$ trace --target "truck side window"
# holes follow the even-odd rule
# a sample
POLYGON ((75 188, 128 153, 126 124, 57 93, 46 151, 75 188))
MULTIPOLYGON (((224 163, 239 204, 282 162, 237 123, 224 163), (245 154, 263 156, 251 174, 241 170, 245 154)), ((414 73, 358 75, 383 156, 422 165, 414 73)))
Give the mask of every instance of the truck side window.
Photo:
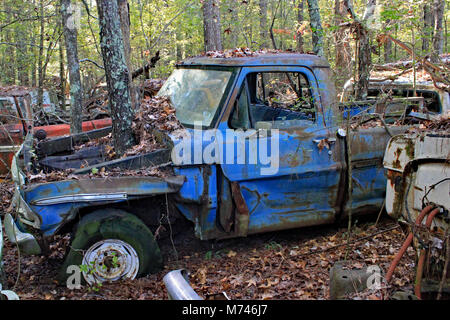
POLYGON ((314 121, 315 117, 315 106, 310 85, 305 75, 299 72, 262 72, 249 74, 247 77, 250 95, 250 116, 252 123, 258 126, 258 122, 272 122, 275 128, 278 122, 283 122, 283 126, 295 125, 305 120, 314 121))
POLYGON ((230 120, 230 127, 234 129, 248 129, 251 127, 249 115, 249 106, 248 97, 247 82, 245 82, 238 96, 233 109, 230 120))

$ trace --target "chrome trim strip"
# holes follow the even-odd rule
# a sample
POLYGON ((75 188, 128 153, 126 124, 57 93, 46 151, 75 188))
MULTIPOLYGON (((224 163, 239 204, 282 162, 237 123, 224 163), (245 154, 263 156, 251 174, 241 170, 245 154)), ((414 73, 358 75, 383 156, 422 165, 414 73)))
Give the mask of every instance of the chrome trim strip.
POLYGON ((30 202, 31 205, 49 205, 66 203, 77 202, 96 202, 100 201, 123 200, 127 200, 127 194, 125 193, 98 194, 93 193, 91 194, 84 194, 68 195, 52 197, 44 198, 36 200, 30 202))

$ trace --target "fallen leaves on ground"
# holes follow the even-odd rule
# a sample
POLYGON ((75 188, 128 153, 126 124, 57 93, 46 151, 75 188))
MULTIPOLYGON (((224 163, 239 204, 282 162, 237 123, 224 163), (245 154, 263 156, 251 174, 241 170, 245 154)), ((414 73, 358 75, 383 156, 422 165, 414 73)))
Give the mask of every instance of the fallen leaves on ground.
MULTIPOLYGON (((218 242, 196 240, 191 229, 175 235, 173 239, 179 260, 175 260, 172 243, 168 240, 160 240, 160 247, 164 254, 165 266, 161 272, 142 278, 111 283, 105 283, 97 292, 84 285, 80 290, 70 290, 54 281, 63 261, 64 253, 69 243, 69 234, 56 236, 50 241, 51 253, 49 257, 41 256, 21 256, 20 260, 21 272, 16 291, 22 299, 137 299, 168 299, 162 279, 167 272, 184 267, 190 271, 190 284, 203 297, 224 292, 232 299, 329 299, 329 270, 338 261, 344 260, 346 255, 350 267, 356 269, 375 264, 385 271, 403 242, 405 235, 399 228, 388 231, 352 244, 347 249, 347 229, 334 226, 314 227, 250 236, 245 239, 231 239, 218 242)), ((414 275, 414 250, 409 248, 399 264, 394 274, 391 292, 395 289, 412 290, 414 275)), ((6 241, 4 251, 4 261, 8 287, 13 287, 16 280, 18 267, 17 248, 6 241)), ((376 227, 370 222, 354 227, 351 240, 355 240, 392 227, 393 221, 385 219, 376 227)), ((365 299, 374 300, 382 298, 378 291, 349 294, 348 299, 365 299)))

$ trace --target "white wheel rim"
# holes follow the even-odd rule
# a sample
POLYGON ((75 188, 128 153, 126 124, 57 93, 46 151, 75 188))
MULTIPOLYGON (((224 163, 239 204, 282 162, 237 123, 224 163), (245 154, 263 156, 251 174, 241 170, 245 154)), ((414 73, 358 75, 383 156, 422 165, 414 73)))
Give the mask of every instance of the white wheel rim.
POLYGON ((138 273, 139 265, 139 258, 134 248, 127 243, 116 239, 108 239, 97 242, 88 249, 83 256, 82 265, 88 268, 88 272, 83 271, 83 276, 87 283, 91 285, 106 281, 114 281, 125 278, 134 279, 138 273))

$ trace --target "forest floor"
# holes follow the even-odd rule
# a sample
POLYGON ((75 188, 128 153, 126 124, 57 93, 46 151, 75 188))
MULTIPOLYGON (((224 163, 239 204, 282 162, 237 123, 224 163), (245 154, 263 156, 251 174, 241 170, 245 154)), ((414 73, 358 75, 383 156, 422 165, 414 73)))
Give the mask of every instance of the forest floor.
MULTIPOLYGON (((244 238, 216 241, 201 241, 195 238, 191 229, 172 236, 173 243, 168 236, 160 241, 160 246, 164 256, 164 269, 158 273, 142 278, 111 283, 105 283, 100 287, 83 286, 77 290, 70 290, 56 281, 56 276, 62 263, 70 238, 69 234, 54 236, 50 242, 51 255, 47 256, 20 256, 20 265, 17 249, 6 240, 4 250, 4 268, 6 275, 6 286, 14 289, 22 300, 34 299, 56 300, 73 299, 95 300, 112 299, 168 299, 162 279, 167 272, 184 267, 190 271, 190 284, 203 297, 225 292, 230 299, 329 299, 329 272, 335 262, 347 259, 351 268, 360 269, 366 266, 377 265, 385 272, 404 240, 405 234, 395 221, 384 216, 375 226, 376 216, 355 221, 349 245, 347 245, 347 228, 345 224, 305 228, 255 235, 244 238)), ((391 286, 377 291, 367 290, 361 293, 349 294, 348 299, 375 299, 386 298, 399 289, 412 291, 414 276, 414 250, 409 248, 397 267, 391 286)))

